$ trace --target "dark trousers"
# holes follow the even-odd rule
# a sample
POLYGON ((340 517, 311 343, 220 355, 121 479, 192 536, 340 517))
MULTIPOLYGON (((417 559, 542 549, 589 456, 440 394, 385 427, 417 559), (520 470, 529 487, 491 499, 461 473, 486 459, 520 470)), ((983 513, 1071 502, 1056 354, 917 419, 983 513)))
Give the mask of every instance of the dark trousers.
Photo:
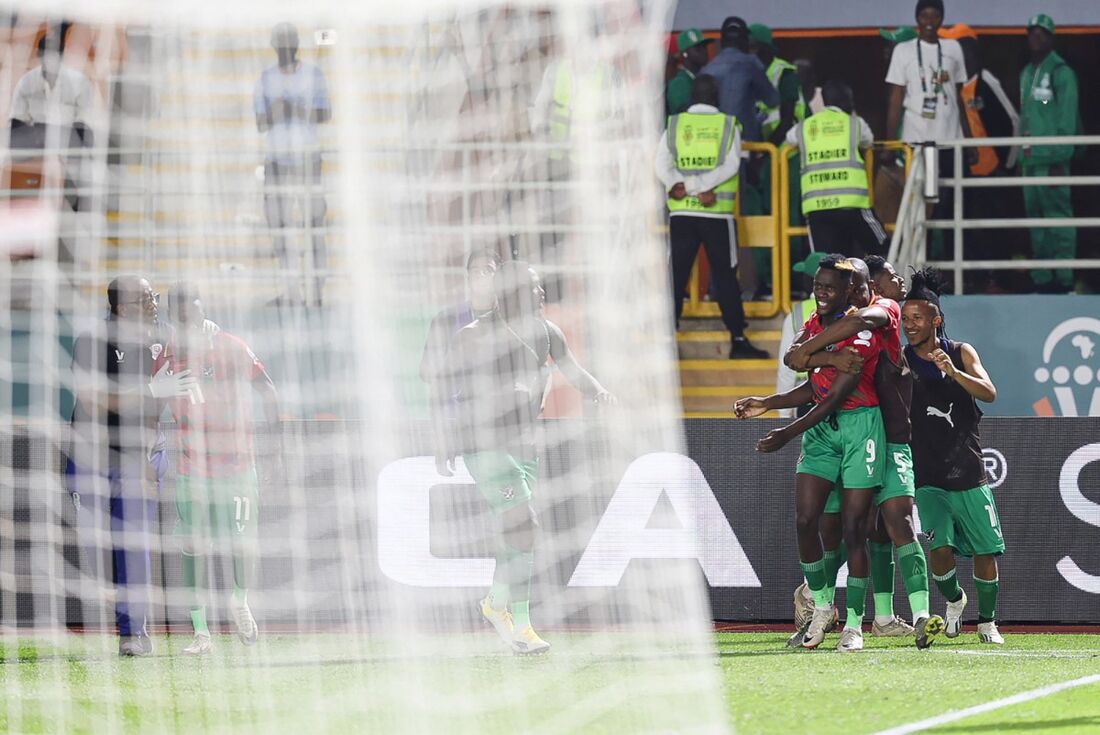
MULTIPOLYGON (((269 159, 265 164, 265 215, 272 232, 275 252, 284 270, 297 270, 299 266, 299 255, 305 251, 299 247, 291 248, 283 229, 310 226, 313 230, 311 240, 312 261, 307 261, 305 268, 307 272, 324 270, 327 266, 325 240, 323 231, 327 209, 321 178, 322 161, 320 155, 313 155, 304 160, 301 165, 285 165, 269 159), (298 207, 297 217, 294 210, 296 203, 298 207)), ((315 278, 318 295, 323 287, 324 277, 318 274, 315 278)))
POLYGON ((78 541, 84 556, 83 575, 101 585, 110 579, 117 592, 115 617, 119 635, 123 637, 145 634, 149 615, 151 568, 150 540, 154 529, 157 503, 143 485, 150 471, 155 477, 158 496, 167 466, 165 451, 154 452, 147 469, 142 458, 113 467, 106 471, 79 467, 70 459, 66 467, 67 486, 76 506, 78 541))
POLYGON ((853 257, 864 257, 871 254, 885 256, 889 248, 889 243, 884 227, 871 209, 844 208, 811 212, 807 217, 812 249, 816 252, 837 253, 853 257))
POLYGON ((737 270, 732 261, 731 252, 736 246, 736 225, 733 220, 685 215, 670 216, 670 231, 672 287, 675 317, 678 326, 683 307, 683 298, 700 245, 704 248, 710 263, 712 276, 724 324, 732 336, 742 336, 746 325, 740 287, 737 277, 737 270))

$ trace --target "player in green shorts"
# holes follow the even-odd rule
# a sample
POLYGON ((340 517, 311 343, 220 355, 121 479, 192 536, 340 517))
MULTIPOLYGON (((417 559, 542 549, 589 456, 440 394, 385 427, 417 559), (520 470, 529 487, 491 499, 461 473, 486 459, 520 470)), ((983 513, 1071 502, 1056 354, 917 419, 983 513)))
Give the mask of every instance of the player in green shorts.
POLYGON ((946 599, 946 636, 958 637, 967 598, 957 579, 955 555, 974 557, 973 575, 978 598, 978 632, 981 643, 1004 644, 995 622, 999 583, 997 557, 1006 550, 996 506, 988 483, 980 440, 979 426, 982 413, 976 401, 993 402, 997 391, 973 346, 947 339, 943 333, 944 317, 939 304, 940 285, 938 273, 929 269, 913 275, 909 297, 902 311, 903 328, 907 339, 906 356, 915 377, 912 408, 914 466, 917 486, 916 500, 924 530, 930 541, 931 569, 937 586, 946 599))
MULTIPOLYGON (((815 609, 801 647, 816 648, 823 640, 835 614, 826 576, 819 522, 830 491, 839 478, 844 488, 841 498, 843 533, 849 552, 848 615, 838 648, 842 651, 862 650, 862 623, 870 567, 866 545, 868 515, 875 495, 883 481, 885 438, 874 380, 883 338, 875 331, 866 331, 836 345, 836 350, 854 349, 865 361, 858 376, 840 372, 834 367, 815 369, 809 376, 815 407, 790 425, 770 432, 757 445, 757 451, 775 452, 796 436, 802 435, 802 452, 796 471, 796 528, 803 571, 814 597, 815 609)), ((810 339, 847 312, 851 294, 853 266, 842 255, 830 255, 822 259, 813 281, 817 311, 810 317, 796 343, 810 339)))
POLYGON ((199 378, 198 388, 191 396, 172 400, 169 405, 176 422, 178 442, 176 505, 178 516, 174 537, 181 551, 183 578, 189 590, 189 606, 195 638, 182 652, 187 655, 206 655, 213 650, 205 609, 207 567, 211 551, 224 549, 231 554, 234 586, 230 604, 239 640, 249 646, 258 641, 258 628, 246 597, 254 575, 259 511, 259 485, 255 466, 252 431, 252 391, 260 395, 268 425, 278 431, 279 422, 277 392, 262 363, 242 340, 224 331, 204 331, 205 313, 196 289, 180 283, 170 293, 170 314, 179 327, 175 341, 166 347, 165 357, 172 372, 189 371, 199 378))
MULTIPOLYGON (((559 327, 542 316, 544 293, 538 275, 525 263, 509 260, 496 271, 497 306, 457 332, 448 353, 449 385, 453 387, 460 434, 445 452, 461 452, 469 472, 500 523, 492 588, 479 605, 481 613, 517 655, 542 654, 551 646, 534 631, 530 619, 530 590, 538 525, 532 502, 537 476, 538 459, 535 434, 550 375, 550 361, 580 391, 599 405, 613 401, 612 395, 576 362, 559 327)), ((436 462, 447 467, 452 457, 446 455, 436 462)))
POLYGON ((901 349, 900 330, 901 310, 897 300, 905 296, 903 280, 883 258, 872 256, 867 264, 857 258, 849 260, 855 268, 851 304, 858 309, 828 326, 822 333, 791 349, 786 358, 791 365, 813 368, 821 362, 828 346, 870 330, 882 334, 883 352, 875 376, 875 384, 885 425, 887 470, 870 519, 869 549, 875 604, 875 620, 871 634, 879 636, 915 635, 917 648, 927 648, 943 629, 943 619, 930 614, 927 563, 923 549, 917 540, 914 501, 913 465, 910 444, 912 429, 909 416, 914 381, 901 349), (913 617, 912 627, 893 613, 893 602, 895 569, 893 555, 894 546, 897 551, 913 617))

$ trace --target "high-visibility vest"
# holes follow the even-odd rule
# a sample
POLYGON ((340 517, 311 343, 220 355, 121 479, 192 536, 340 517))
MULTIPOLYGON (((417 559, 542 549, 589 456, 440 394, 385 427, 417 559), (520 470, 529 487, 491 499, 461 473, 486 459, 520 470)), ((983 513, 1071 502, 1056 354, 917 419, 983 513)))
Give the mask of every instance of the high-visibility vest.
MULTIPOLYGON (((800 334, 805 325, 817 308, 816 298, 812 297, 792 304, 792 320, 793 332, 796 337, 800 334)), ((800 382, 808 379, 808 373, 804 372, 796 372, 796 381, 800 382)))
MULTIPOLYGON (((551 139, 555 142, 568 143, 571 136, 571 129, 577 98, 586 97, 586 106, 595 106, 605 93, 609 82, 609 75, 607 65, 599 64, 586 73, 580 74, 580 88, 574 89, 574 70, 568 62, 559 62, 555 78, 554 91, 548 125, 551 139)), ((567 158, 564 150, 556 149, 550 152, 550 157, 556 159, 567 158)))
MULTIPOLYGON (((734 116, 717 113, 682 113, 669 117, 667 136, 667 142, 678 170, 685 175, 701 174, 712 170, 724 164, 733 147, 735 127, 741 125, 734 116)), ((740 175, 735 175, 714 189, 717 201, 712 207, 706 207, 694 196, 685 196, 681 201, 668 197, 668 209, 673 213, 685 211, 712 214, 734 214, 740 175)))
MULTIPOLYGON (((780 105, 770 107, 761 101, 757 101, 756 105, 758 112, 763 115, 762 123, 763 140, 769 140, 780 124, 780 105)), ((781 77, 787 71, 797 71, 797 67, 785 60, 775 57, 766 70, 766 75, 773 87, 778 90, 781 77)), ((799 96, 794 109, 794 119, 796 123, 804 120, 808 109, 801 88, 799 88, 799 96)))
MULTIPOLYGON (((976 138, 985 138, 989 137, 981 117, 980 110, 975 107, 975 101, 979 76, 976 76, 962 85, 960 92, 961 99, 970 125, 971 137, 976 138)), ((970 166, 971 173, 976 176, 986 176, 992 173, 998 168, 999 158, 994 148, 990 146, 983 146, 978 148, 978 162, 970 166)))
POLYGON ((828 108, 807 118, 797 129, 800 150, 802 211, 804 215, 817 211, 847 208, 870 208, 870 202, 867 176, 859 146, 860 134, 858 120, 842 111, 828 108))

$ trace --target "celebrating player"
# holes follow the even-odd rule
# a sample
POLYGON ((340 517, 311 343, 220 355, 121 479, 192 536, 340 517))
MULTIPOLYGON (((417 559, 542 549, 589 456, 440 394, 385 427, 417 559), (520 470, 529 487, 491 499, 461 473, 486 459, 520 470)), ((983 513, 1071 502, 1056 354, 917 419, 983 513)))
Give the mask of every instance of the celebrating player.
POLYGON ((199 379, 198 390, 190 396, 173 400, 169 405, 178 425, 179 450, 176 496, 178 519, 174 534, 181 550, 184 581, 191 589, 190 613, 196 637, 183 651, 187 655, 208 654, 213 649, 202 600, 205 595, 206 554, 219 542, 228 542, 232 556, 234 587, 230 604, 239 639, 246 645, 253 645, 258 639, 258 628, 247 601, 247 592, 253 577, 259 506, 259 486, 253 453, 251 389, 260 395, 268 425, 278 434, 279 415, 276 390, 262 363, 242 340, 222 330, 204 330, 205 312, 197 290, 186 284, 178 284, 171 294, 171 317, 180 327, 167 355, 169 369, 176 373, 188 371, 199 379))
POLYGON ((957 579, 955 555, 972 556, 979 608, 978 632, 982 643, 1004 644, 995 622, 999 582, 997 557, 1006 550, 992 493, 988 483, 980 440, 979 425, 982 412, 976 401, 993 402, 997 392, 973 345, 949 340, 943 334, 944 317, 939 303, 940 285, 938 273, 928 268, 912 276, 908 298, 902 310, 902 322, 908 344, 904 352, 915 376, 911 411, 916 485, 916 500, 924 530, 930 539, 932 573, 938 588, 948 601, 946 615, 946 636, 958 637, 967 598, 957 579))
POLYGON ((913 379, 902 352, 900 337, 901 309, 897 301, 884 293, 904 298, 904 281, 884 259, 873 255, 866 263, 857 259, 850 259, 854 269, 851 304, 859 309, 829 325, 824 331, 792 349, 785 358, 793 369, 809 369, 824 363, 823 351, 830 345, 854 337, 867 330, 877 331, 883 337, 884 353, 875 374, 875 383, 885 426, 886 446, 884 486, 875 498, 877 506, 868 522, 871 540, 869 546, 876 612, 872 635, 915 635, 917 648, 927 648, 943 628, 943 619, 929 614, 927 561, 915 534, 913 464, 910 443, 912 429, 909 416, 913 379), (914 620, 912 628, 893 614, 894 565, 890 541, 896 547, 914 620), (868 287, 874 284, 874 295, 868 287))
MULTIPOLYGON (((826 576, 819 522, 829 495, 839 477, 843 485, 841 508, 844 540, 849 552, 848 615, 838 648, 842 651, 862 650, 862 624, 870 563, 866 547, 868 513, 872 500, 883 479, 885 435, 874 384, 874 376, 882 347, 882 336, 876 331, 865 331, 836 345, 839 351, 851 346, 865 361, 859 374, 842 373, 834 367, 817 368, 810 377, 815 406, 811 411, 788 426, 770 432, 756 445, 759 452, 775 452, 796 436, 802 433, 802 454, 796 470, 796 524, 801 565, 815 602, 815 609, 802 642, 804 648, 816 648, 822 642, 835 614, 826 576)), ((822 260, 813 280, 817 308, 795 343, 806 341, 846 314, 851 291, 853 267, 844 256, 832 254, 822 260)))
MULTIPOLYGON (((544 294, 539 277, 525 262, 509 261, 497 272, 497 307, 460 330, 449 354, 461 434, 448 451, 462 451, 465 464, 500 523, 494 578, 490 594, 480 602, 480 611, 517 655, 545 653, 551 646, 534 631, 530 621, 529 600, 538 522, 531 503, 538 470, 535 430, 549 383, 549 358, 571 383, 599 405, 613 400, 611 394, 576 362, 559 327, 542 316, 544 294)), ((444 457, 447 467, 452 457, 444 457)))

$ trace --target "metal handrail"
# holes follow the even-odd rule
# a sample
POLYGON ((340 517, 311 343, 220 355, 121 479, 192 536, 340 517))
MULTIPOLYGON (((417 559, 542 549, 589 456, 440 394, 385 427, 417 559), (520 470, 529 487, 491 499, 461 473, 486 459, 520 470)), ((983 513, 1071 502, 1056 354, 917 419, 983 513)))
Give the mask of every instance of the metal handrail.
MULTIPOLYGON (((969 177, 957 175, 964 170, 963 150, 974 147, 1100 145, 1100 136, 1080 135, 1073 136, 978 138, 967 138, 937 143, 935 147, 952 150, 955 176, 939 178, 938 184, 952 188, 954 196, 952 218, 945 220, 926 220, 923 211, 915 215, 904 232, 895 232, 890 253, 892 258, 897 258, 896 266, 909 265, 916 267, 931 265, 954 272, 954 293, 961 294, 964 288, 963 275, 966 270, 988 270, 1058 268, 1100 269, 1100 259, 1044 260, 1035 259, 966 261, 963 257, 963 235, 966 230, 1063 227, 1084 228, 1100 227, 1100 217, 965 219, 963 215, 963 189, 996 188, 1015 186, 1100 186, 1100 176, 969 177), (925 257, 924 230, 951 230, 956 238, 952 260, 930 261, 925 257)), ((916 192, 918 201, 924 182, 924 166, 916 166, 906 180, 906 193, 916 192)), ((924 203, 919 201, 922 210, 924 203)))

